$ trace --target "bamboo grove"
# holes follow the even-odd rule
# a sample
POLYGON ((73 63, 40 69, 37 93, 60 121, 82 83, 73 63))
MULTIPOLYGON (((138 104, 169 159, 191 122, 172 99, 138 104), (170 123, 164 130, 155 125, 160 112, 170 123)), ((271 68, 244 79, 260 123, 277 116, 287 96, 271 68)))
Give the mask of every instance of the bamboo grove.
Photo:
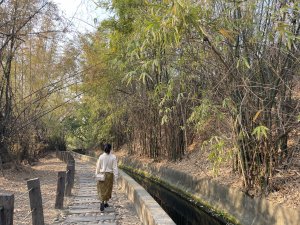
POLYGON ((241 174, 246 191, 254 187, 260 189, 262 193, 267 193, 270 179, 276 167, 289 160, 297 150, 299 126, 299 58, 300 4, 296 1, 263 0, 259 1, 200 1, 162 0, 158 1, 123 0, 99 1, 98 5, 112 12, 111 18, 102 22, 97 32, 82 38, 84 67, 96 65, 84 79, 82 88, 86 93, 78 114, 69 120, 73 131, 73 136, 80 136, 90 143, 110 141, 119 146, 126 144, 130 155, 144 155, 154 159, 165 158, 172 160, 178 160, 186 153, 189 145, 198 137, 211 150, 210 159, 217 163, 231 159, 233 169, 241 174), (85 118, 84 123, 77 118, 85 118))
POLYGON ((76 68, 75 61, 77 53, 73 45, 67 45, 62 48, 59 40, 65 36, 66 23, 61 16, 56 6, 52 3, 48 1, 38 0, 6 0, 0 2, 0 60, 1 64, 0 71, 0 156, 4 162, 20 162, 24 160, 32 161, 36 159, 38 154, 52 141, 63 144, 64 140, 61 138, 62 126, 60 122, 66 114, 67 108, 63 109, 58 113, 54 110, 70 100, 74 95, 72 94, 66 95, 66 88, 73 85, 76 68))

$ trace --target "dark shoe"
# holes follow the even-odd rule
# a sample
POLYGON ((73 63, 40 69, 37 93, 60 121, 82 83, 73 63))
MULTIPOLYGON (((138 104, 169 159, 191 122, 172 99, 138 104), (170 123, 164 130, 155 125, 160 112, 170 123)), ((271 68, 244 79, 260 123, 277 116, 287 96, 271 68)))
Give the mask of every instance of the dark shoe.
POLYGON ((100 206, 100 211, 104 211, 105 205, 104 207, 104 203, 101 203, 100 206))
POLYGON ((104 207, 106 208, 109 207, 108 203, 104 203, 104 207))

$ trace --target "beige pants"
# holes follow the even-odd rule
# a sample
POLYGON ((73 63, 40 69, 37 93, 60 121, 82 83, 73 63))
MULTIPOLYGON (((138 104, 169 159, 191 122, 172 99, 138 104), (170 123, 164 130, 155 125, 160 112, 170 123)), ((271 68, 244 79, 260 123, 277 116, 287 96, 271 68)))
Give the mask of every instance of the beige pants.
POLYGON ((97 184, 98 198, 99 196, 100 201, 107 201, 111 198, 113 185, 113 173, 108 173, 107 171, 105 174, 105 180, 103 181, 98 181, 97 184))

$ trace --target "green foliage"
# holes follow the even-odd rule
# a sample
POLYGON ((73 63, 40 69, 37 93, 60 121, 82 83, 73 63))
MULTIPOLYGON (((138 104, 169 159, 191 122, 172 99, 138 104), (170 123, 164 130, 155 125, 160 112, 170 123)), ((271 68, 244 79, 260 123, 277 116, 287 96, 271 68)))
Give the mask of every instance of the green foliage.
POLYGON ((205 148, 211 149, 210 150, 208 158, 213 164, 213 171, 216 176, 220 173, 219 172, 221 164, 229 160, 232 156, 232 150, 228 149, 228 145, 226 143, 225 139, 221 137, 217 136, 212 136, 208 141, 204 141, 202 145, 202 149, 205 148))
POLYGON ((269 129, 266 127, 262 125, 255 127, 252 133, 251 134, 255 136, 257 140, 262 140, 263 138, 267 138, 269 129))
POLYGON ((49 136, 48 142, 48 146, 47 148, 51 151, 55 150, 62 151, 66 151, 67 147, 66 149, 66 142, 64 138, 65 137, 60 136, 56 136, 54 135, 50 137, 49 136))
POLYGON ((116 125, 120 119, 123 115, 122 109, 114 110, 110 108, 104 108, 108 105, 99 105, 99 102, 96 102, 90 99, 83 103, 78 103, 77 107, 72 116, 66 118, 64 122, 64 126, 66 131, 67 141, 68 146, 75 148, 88 148, 98 143, 112 142, 115 139, 113 131, 116 125), (103 108, 101 107, 106 106, 103 108))
POLYGON ((234 103, 234 101, 230 98, 226 97, 228 98, 223 99, 222 103, 222 107, 225 109, 227 109, 232 116, 236 116, 238 113, 237 108, 234 103))
POLYGON ((219 111, 217 105, 214 105, 209 99, 205 98, 204 98, 199 105, 194 108, 188 120, 188 122, 195 124, 195 128, 196 128, 198 132, 204 131, 208 127, 206 126, 211 125, 210 122, 213 119, 222 120, 223 118, 223 113, 219 111))
POLYGON ((85 93, 68 129, 75 139, 83 139, 87 147, 94 142, 125 140, 133 146, 139 146, 139 153, 153 158, 162 156, 178 159, 186 152, 188 144, 196 135, 208 134, 202 139, 210 139, 205 144, 212 148, 209 158, 213 161, 216 174, 221 163, 230 157, 232 146, 236 146, 240 162, 238 164, 244 177, 245 186, 249 187, 258 176, 252 178, 249 174, 261 174, 267 179, 273 168, 266 168, 273 163, 262 164, 272 159, 273 150, 279 147, 273 142, 284 132, 295 128, 295 121, 288 118, 296 118, 295 111, 291 114, 285 105, 293 105, 293 93, 295 77, 299 68, 298 58, 299 30, 294 21, 299 15, 298 5, 285 3, 277 4, 273 1, 207 1, 203 2, 195 1, 167 0, 160 1, 115 0, 101 2, 114 13, 113 17, 103 22, 96 33, 82 38, 83 54, 83 68, 93 68, 82 78, 83 83, 79 88, 85 93), (228 140, 220 137, 223 132, 228 132, 228 140), (82 118, 86 118, 83 124, 82 118))

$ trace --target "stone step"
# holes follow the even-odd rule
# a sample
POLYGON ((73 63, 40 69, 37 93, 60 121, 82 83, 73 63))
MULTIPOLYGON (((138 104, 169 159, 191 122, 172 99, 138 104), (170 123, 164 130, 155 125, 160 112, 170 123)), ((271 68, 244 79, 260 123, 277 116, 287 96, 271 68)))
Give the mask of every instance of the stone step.
POLYGON ((97 190, 96 184, 92 185, 77 185, 79 186, 73 189, 75 190, 81 190, 86 191, 97 190))
POLYGON ((105 215, 89 216, 77 216, 71 215, 73 216, 68 216, 65 221, 65 222, 69 223, 78 222, 87 222, 104 221, 102 222, 109 220, 115 220, 115 215, 105 215))
POLYGON ((90 205, 85 204, 84 206, 84 204, 80 204, 69 206, 69 209, 99 209, 100 204, 98 203, 94 204, 96 203, 92 204, 88 204, 90 205))
POLYGON ((77 182, 79 183, 79 187, 95 187, 96 188, 97 187, 97 183, 95 182, 77 182))
POLYGON ((76 196, 79 197, 86 197, 84 198, 88 197, 93 198, 98 198, 98 195, 95 193, 77 193, 76 196))
MULTIPOLYGON (((99 206, 99 204, 97 208, 89 208, 73 209, 69 209, 69 213, 73 214, 77 214, 92 213, 101 213, 99 206)), ((113 208, 109 207, 108 208, 104 208, 106 209, 102 212, 105 213, 111 213, 116 211, 113 208)))
POLYGON ((99 203, 101 202, 97 199, 89 198, 84 198, 82 199, 77 199, 73 201, 76 205, 77 202, 77 204, 92 203, 99 203))

